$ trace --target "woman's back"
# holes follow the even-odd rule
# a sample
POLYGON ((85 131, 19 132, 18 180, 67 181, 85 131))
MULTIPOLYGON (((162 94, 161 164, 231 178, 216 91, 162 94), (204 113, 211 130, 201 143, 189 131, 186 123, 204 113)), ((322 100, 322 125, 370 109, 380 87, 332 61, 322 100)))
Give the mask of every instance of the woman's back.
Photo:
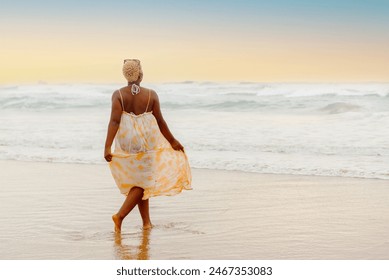
POLYGON ((122 89, 119 89, 121 104, 123 110, 119 127, 115 141, 115 153, 121 153, 134 154, 168 147, 169 145, 166 139, 164 138, 159 130, 158 124, 155 118, 152 114, 150 103, 151 97, 151 91, 144 88, 142 88, 138 94, 134 95, 122 89))
POLYGON ((140 87, 140 92, 137 94, 132 94, 130 87, 125 87, 120 89, 119 88, 119 92, 122 103, 122 107, 123 111, 137 115, 143 114, 143 113, 152 111, 154 101, 153 94, 152 90, 146 88, 140 87))

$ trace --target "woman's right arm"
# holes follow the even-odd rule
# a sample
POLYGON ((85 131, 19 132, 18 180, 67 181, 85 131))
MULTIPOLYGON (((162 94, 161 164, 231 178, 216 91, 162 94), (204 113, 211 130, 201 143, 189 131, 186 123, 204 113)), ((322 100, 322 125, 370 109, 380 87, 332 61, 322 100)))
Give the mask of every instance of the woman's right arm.
POLYGON ((160 107, 159 99, 157 94, 153 91, 153 105, 152 110, 154 115, 156 119, 160 130, 163 135, 168 141, 171 145, 173 149, 178 150, 184 151, 184 147, 181 144, 177 139, 175 139, 173 135, 169 129, 167 124, 162 115, 162 113, 160 107))
POLYGON ((111 115, 108 127, 107 135, 105 144, 104 157, 105 158, 108 163, 112 160, 111 149, 112 144, 115 136, 119 127, 121 117, 122 109, 118 96, 118 92, 114 92, 112 96, 112 100, 111 115))

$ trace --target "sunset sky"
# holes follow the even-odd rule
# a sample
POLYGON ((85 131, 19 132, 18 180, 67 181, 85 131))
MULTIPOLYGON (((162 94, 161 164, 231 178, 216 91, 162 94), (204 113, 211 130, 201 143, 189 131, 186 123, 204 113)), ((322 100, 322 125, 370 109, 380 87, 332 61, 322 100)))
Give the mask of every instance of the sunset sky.
POLYGON ((334 0, 318 1, 312 0, 232 1, 228 0, 192 1, 151 1, 147 0, 77 1, 38 1, 0 0, 0 84, 35 83, 39 81, 52 82, 122 82, 121 66, 124 58, 139 58, 142 62, 145 82, 166 82, 190 80, 201 81, 305 82, 363 82, 374 81, 389 82, 389 0, 334 0))

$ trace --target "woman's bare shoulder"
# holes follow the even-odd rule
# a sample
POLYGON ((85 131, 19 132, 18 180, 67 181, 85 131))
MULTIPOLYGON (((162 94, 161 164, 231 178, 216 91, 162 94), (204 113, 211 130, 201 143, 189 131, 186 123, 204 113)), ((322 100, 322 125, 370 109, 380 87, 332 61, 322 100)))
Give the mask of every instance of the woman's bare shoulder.
POLYGON ((158 96, 157 92, 153 89, 149 88, 143 88, 148 92, 150 92, 150 99, 153 100, 158 100, 158 96))
POLYGON ((119 98, 119 90, 114 90, 112 94, 112 98, 111 96, 112 100, 119 98))

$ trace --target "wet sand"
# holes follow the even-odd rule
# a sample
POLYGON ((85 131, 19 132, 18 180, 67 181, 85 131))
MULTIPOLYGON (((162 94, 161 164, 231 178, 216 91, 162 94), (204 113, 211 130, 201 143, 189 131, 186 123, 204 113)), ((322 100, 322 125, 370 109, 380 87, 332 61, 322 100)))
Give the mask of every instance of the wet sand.
POLYGON ((389 259, 389 181, 332 177, 272 175, 199 169, 193 169, 193 190, 184 192, 178 196, 150 198, 151 216, 154 228, 147 231, 141 231, 141 221, 137 208, 124 221, 121 235, 114 234, 111 216, 120 206, 124 198, 115 186, 107 165, 70 164, 0 161, 0 259, 389 259))

